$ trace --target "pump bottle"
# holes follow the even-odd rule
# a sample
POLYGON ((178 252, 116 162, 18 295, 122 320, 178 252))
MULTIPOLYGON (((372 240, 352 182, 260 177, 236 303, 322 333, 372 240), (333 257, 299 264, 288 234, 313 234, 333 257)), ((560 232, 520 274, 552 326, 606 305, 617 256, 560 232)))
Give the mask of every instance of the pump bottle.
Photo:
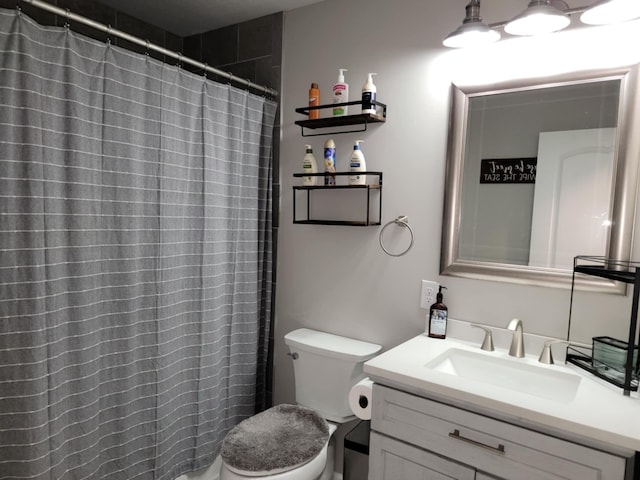
POLYGON ((443 302, 443 298, 442 289, 447 287, 440 286, 436 298, 436 302, 430 306, 428 322, 428 337, 443 339, 446 338, 446 334, 448 315, 448 308, 443 302))
MULTIPOLYGON (((339 69, 338 81, 333 87, 333 104, 342 103, 348 102, 348 91, 349 87, 345 80, 344 73, 348 69, 339 69)), ((348 106, 344 105, 345 106, 338 106, 333 108, 333 116, 342 116, 347 115, 348 111, 348 106)))
MULTIPOLYGON (((354 145, 352 154, 350 158, 350 163, 349 172, 366 172, 366 164, 364 155, 361 149, 360 144, 364 142, 363 140, 356 140, 354 145)), ((366 175, 349 175, 349 185, 366 185, 366 175)))
POLYGON ((374 73, 369 73, 366 83, 362 86, 362 113, 376 114, 376 107, 375 103, 376 99, 376 93, 377 89, 373 82, 372 76, 378 74, 374 73))
MULTIPOLYGON (((317 173, 317 163, 311 145, 305 145, 306 151, 305 155, 303 159, 303 173, 317 173)), ((317 181, 317 176, 303 176, 303 186, 315 186, 317 181)))

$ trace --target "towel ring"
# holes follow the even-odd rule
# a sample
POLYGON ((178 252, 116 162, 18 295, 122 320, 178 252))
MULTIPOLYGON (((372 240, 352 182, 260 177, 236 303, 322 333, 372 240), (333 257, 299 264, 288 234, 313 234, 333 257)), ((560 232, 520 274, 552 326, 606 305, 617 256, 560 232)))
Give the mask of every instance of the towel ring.
POLYGON ((400 216, 395 219, 385 224, 382 228, 379 234, 379 242, 382 249, 386 254, 395 257, 403 256, 412 248, 414 241, 414 235, 413 231, 408 222, 408 216, 400 216), (407 228, 410 234, 410 244, 406 249, 399 253, 391 253, 384 245, 382 237, 386 228, 393 224, 407 228))

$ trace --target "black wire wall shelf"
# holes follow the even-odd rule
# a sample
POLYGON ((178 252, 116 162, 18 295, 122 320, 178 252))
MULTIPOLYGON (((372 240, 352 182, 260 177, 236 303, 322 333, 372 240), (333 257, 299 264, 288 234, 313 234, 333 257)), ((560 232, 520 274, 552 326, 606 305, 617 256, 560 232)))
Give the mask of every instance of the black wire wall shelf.
POLYGON ((624 373, 602 364, 595 366, 593 356, 593 347, 570 345, 567 350, 567 361, 618 387, 623 389, 624 395, 629 396, 631 391, 638 391, 640 364, 640 356, 634 360, 634 350, 638 343, 638 311, 640 295, 640 262, 635 261, 617 260, 599 256, 576 256, 574 260, 569 317, 569 337, 570 339, 571 322, 576 274, 594 276, 633 285, 632 305, 629 326, 624 373))
MULTIPOLYGON (((362 113, 350 115, 338 116, 328 116, 323 118, 300 120, 294 122, 301 127, 301 133, 303 137, 340 134, 366 131, 369 124, 386 122, 387 106, 381 102, 376 101, 372 102, 376 109, 376 113, 362 113), (305 134, 305 128, 313 130, 335 127, 343 127, 357 125, 361 126, 356 129, 352 129, 336 131, 332 130, 319 133, 309 134, 305 134)), ((361 101, 353 101, 340 103, 296 108, 295 112, 308 116, 310 111, 315 110, 331 110, 335 107, 357 105, 360 109, 364 103, 361 101)))
POLYGON ((354 172, 350 172, 294 173, 294 178, 309 177, 318 177, 317 181, 323 183, 318 185, 309 185, 311 186, 299 185, 293 186, 293 224, 329 225, 360 226, 372 226, 381 225, 382 197, 382 172, 374 171, 367 171, 363 172, 357 172, 357 175, 365 176, 373 183, 361 185, 356 185, 340 184, 340 177, 353 176, 354 172), (359 191, 366 193, 366 211, 360 220, 311 219, 311 192, 316 191, 338 191, 336 190, 359 191), (306 218, 299 219, 296 200, 297 192, 301 191, 306 192, 306 218), (377 214, 372 216, 371 211, 373 191, 378 193, 377 214), (324 185, 325 177, 335 177, 336 184, 332 185, 324 185))

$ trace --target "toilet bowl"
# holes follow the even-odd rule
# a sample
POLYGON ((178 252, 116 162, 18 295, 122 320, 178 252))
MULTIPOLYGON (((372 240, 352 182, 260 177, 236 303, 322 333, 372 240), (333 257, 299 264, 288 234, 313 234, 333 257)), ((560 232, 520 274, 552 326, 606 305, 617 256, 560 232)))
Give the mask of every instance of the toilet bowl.
POLYGON ((352 386, 363 378, 362 364, 377 354, 382 349, 379 345, 308 329, 298 329, 285 335, 285 342, 289 348, 294 367, 296 405, 278 405, 241 422, 228 433, 223 442, 220 480, 305 480, 330 479, 333 475, 333 451, 331 439, 337 425, 355 419, 348 403, 348 393, 352 386))

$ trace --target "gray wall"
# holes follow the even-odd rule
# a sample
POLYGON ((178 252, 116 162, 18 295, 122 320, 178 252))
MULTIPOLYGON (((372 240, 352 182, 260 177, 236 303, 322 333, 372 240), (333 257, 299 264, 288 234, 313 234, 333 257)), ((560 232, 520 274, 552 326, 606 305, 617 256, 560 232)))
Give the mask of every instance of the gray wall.
MULTIPOLYGON (((440 245, 451 82, 465 76, 476 82, 492 82, 491 75, 527 76, 556 73, 576 59, 610 61, 623 44, 628 54, 637 57, 636 40, 611 47, 605 38, 596 38, 608 29, 588 29, 594 40, 563 41, 581 33, 577 30, 556 35, 544 46, 527 49, 531 39, 518 39, 468 53, 442 48, 441 39, 462 22, 466 1, 414 0, 331 0, 285 13, 284 28, 281 166, 282 184, 280 236, 276 311, 275 402, 294 401, 293 370, 282 337, 286 332, 303 326, 383 344, 386 349, 423 332, 425 311, 418 306, 421 279, 435 280, 449 287, 444 296, 451 317, 504 328, 514 316, 523 320, 525 331, 559 338, 567 336, 570 290, 439 276, 440 245), (383 224, 400 215, 407 215, 415 234, 415 244, 407 255, 395 258, 385 255, 378 243, 379 227, 358 227, 295 225, 291 223, 293 173, 300 172, 305 144, 310 142, 317 153, 327 137, 302 138, 294 121, 304 118, 293 110, 306 104, 310 82, 318 82, 325 101, 337 78, 338 68, 346 68, 351 100, 357 99, 368 72, 377 72, 378 99, 388 105, 388 122, 372 126, 363 134, 336 135, 338 170, 345 170, 354 140, 362 138, 368 169, 384 171, 383 202, 383 224), (520 56, 508 51, 515 45, 520 56)), ((581 336, 588 338, 596 332, 613 336, 624 335, 630 313, 629 297, 581 292, 574 298, 574 322, 585 326, 581 336)), ((482 15, 488 23, 509 19, 525 7, 525 2, 495 0, 483 2, 482 15)), ((386 245, 397 249, 406 242, 406 232, 399 231, 386 245)), ((341 211, 344 200, 328 198, 327 205, 341 211)))

